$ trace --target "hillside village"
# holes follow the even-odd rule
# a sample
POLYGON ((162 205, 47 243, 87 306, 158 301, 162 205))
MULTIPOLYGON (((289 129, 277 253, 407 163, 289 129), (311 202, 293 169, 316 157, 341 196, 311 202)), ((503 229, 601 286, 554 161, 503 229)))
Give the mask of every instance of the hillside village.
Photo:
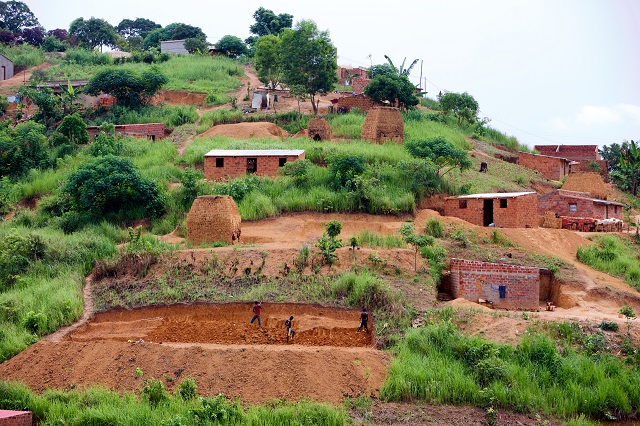
POLYGON ((116 28, 97 18, 74 20, 70 28, 43 32, 34 18, 10 29, 7 9, 1 11, 0 84, 0 237, 0 424, 257 424, 370 425, 403 424, 593 425, 602 422, 626 425, 638 420, 640 401, 640 329, 635 320, 640 309, 639 152, 634 140, 608 145, 523 145, 478 118, 479 104, 469 93, 444 92, 431 99, 409 81, 406 61, 361 67, 339 66, 329 35, 311 22, 259 8, 248 41, 230 35, 211 45, 200 29, 180 22, 164 27, 144 19, 124 20, 116 28), (311 68, 299 40, 306 40, 324 65, 311 68), (109 26, 112 39, 92 40, 89 25, 109 26), (266 33, 258 25, 266 15, 275 26, 266 33))

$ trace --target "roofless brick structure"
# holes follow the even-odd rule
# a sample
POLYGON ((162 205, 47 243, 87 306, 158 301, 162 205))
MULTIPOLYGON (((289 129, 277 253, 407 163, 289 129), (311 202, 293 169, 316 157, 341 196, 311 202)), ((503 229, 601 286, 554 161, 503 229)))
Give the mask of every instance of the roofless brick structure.
POLYGON ((534 149, 538 151, 541 155, 566 158, 570 160, 579 162, 582 160, 596 161, 602 159, 598 151, 598 145, 535 145, 534 149))
POLYGON ((258 175, 276 177, 278 168, 289 162, 305 158, 304 150, 213 150, 204 155, 204 169, 205 179, 210 180, 222 180, 239 177, 248 174, 254 173, 258 175))
POLYGON ((516 193, 492 193, 467 195, 456 197, 450 197, 445 200, 445 215, 459 218, 479 226, 489 226, 493 223, 495 227, 516 228, 533 228, 538 226, 537 204, 538 200, 536 192, 518 192, 516 193))
POLYGON ((188 214, 186 220, 187 232, 187 239, 194 244, 199 244, 205 242, 211 243, 221 241, 230 244, 239 241, 241 232, 240 228, 241 218, 236 204, 231 196, 213 195, 197 197, 194 201, 188 214))

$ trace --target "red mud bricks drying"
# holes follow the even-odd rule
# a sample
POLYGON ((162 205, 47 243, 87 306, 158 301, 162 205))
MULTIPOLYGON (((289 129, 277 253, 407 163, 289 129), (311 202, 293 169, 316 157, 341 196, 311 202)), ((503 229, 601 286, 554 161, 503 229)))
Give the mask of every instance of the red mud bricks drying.
POLYGON ((546 194, 538 196, 538 214, 543 215, 547 212, 552 212, 559 216, 577 217, 599 219, 609 219, 613 218, 623 220, 623 209, 624 205, 620 203, 593 198, 589 197, 589 193, 563 190, 555 190, 546 194))
POLYGON ((257 175, 276 177, 278 168, 284 166, 285 163, 305 158, 305 154, 304 150, 279 150, 213 150, 204 155, 204 169, 205 179, 210 180, 223 180, 237 177, 253 173, 257 175))
POLYGON ((330 126, 326 119, 321 117, 317 117, 310 120, 308 124, 308 136, 312 139, 318 141, 327 141, 331 140, 332 136, 330 126))
POLYGON ((490 302, 495 308, 510 309, 522 309, 535 310, 539 309, 540 283, 540 268, 474 261, 451 258, 451 287, 454 298, 460 297, 475 302, 482 300, 490 302))
POLYGON ((194 201, 188 214, 186 220, 187 232, 187 239, 194 244, 199 244, 203 242, 210 242, 222 241, 231 244, 240 239, 241 229, 240 230, 241 219, 238 209, 232 197, 228 196, 213 195, 197 197, 194 201))
POLYGON ((390 107, 374 107, 368 113, 363 124, 362 133, 362 139, 372 141, 379 144, 389 141, 404 143, 404 126, 401 113, 399 109, 390 107))
POLYGON ((608 196, 608 191, 600 174, 591 172, 585 173, 581 172, 573 173, 568 175, 562 187, 563 190, 589 193, 592 197, 605 200, 608 196))
POLYGON ((538 224, 537 194, 533 192, 520 192, 516 193, 498 193, 476 194, 445 198, 445 216, 451 216, 459 218, 479 226, 489 226, 493 223, 495 227, 514 228, 536 228, 538 224))
POLYGON ((535 145, 534 149, 543 155, 554 157, 562 157, 570 160, 579 162, 583 160, 594 161, 602 159, 598 151, 598 145, 535 145))
MULTIPOLYGON (((164 123, 150 123, 146 124, 135 124, 115 125, 115 133, 126 136, 130 136, 152 140, 161 139, 165 137, 165 127, 164 123)), ((91 141, 101 132, 98 126, 87 126, 86 129, 89 134, 91 141)))
POLYGON ((27 411, 0 410, 0 426, 32 426, 32 413, 27 411))
POLYGON ((551 180, 560 181, 562 178, 570 173, 570 168, 571 160, 564 158, 532 154, 521 152, 519 154, 517 164, 532 170, 538 171, 542 175, 551 180))
POLYGON ((334 109, 338 112, 347 112, 354 108, 358 108, 362 112, 368 111, 373 108, 376 104, 372 99, 367 96, 362 94, 355 95, 345 96, 338 99, 334 109))

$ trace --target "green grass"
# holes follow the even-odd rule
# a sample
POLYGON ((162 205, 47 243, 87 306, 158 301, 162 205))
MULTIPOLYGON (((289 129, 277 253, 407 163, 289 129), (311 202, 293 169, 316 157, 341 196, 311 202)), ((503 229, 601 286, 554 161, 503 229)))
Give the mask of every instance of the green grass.
POLYGON ((361 139, 362 132, 362 128, 365 118, 365 114, 355 113, 350 113, 346 114, 335 114, 326 116, 331 128, 332 136, 336 138, 361 139))
POLYGON ((600 271, 622 278, 635 289, 640 290, 640 262, 638 256, 639 250, 639 245, 630 241, 614 235, 607 235, 593 238, 596 244, 586 247, 579 247, 576 255, 578 260, 600 271))
POLYGON ((43 51, 28 44, 24 43, 25 44, 17 44, 13 46, 8 46, 6 45, 0 46, 0 53, 13 61, 15 67, 31 67, 36 66, 44 62, 44 53, 43 51))
MULTIPOLYGON (((443 137, 448 141, 454 144, 457 148, 465 150, 471 149, 471 145, 466 139, 466 135, 460 130, 442 123, 436 122, 424 118, 417 120, 405 120, 405 140, 415 140, 431 138, 439 136, 443 137)), ((424 117, 427 114, 421 112, 424 117)))
POLYGON ((363 247, 380 248, 388 249, 393 248, 406 248, 407 246, 400 235, 396 234, 389 234, 383 235, 375 234, 367 230, 359 232, 356 236, 359 246, 363 247))

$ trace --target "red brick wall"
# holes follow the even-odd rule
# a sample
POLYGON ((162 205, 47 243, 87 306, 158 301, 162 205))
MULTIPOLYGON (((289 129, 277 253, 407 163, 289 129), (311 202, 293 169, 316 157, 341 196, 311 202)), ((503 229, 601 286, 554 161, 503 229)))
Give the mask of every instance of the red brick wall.
POLYGON ((338 101, 335 107, 336 111, 343 107, 350 109, 355 107, 359 108, 361 112, 367 111, 376 105, 374 101, 370 98, 364 95, 356 95, 352 96, 346 96, 338 99, 338 101))
POLYGON ((551 157, 543 155, 538 155, 521 152, 519 155, 517 164, 518 164, 529 169, 537 171, 549 179, 559 181, 569 172, 569 167, 568 163, 565 159, 556 157, 551 157))
POLYGON ((543 155, 553 156, 566 158, 574 161, 589 160, 601 160, 597 145, 537 145, 533 148, 543 155))
MULTIPOLYGON (((533 228, 538 226, 538 221, 537 194, 523 195, 525 196, 507 198, 507 208, 500 208, 500 198, 493 199, 493 222, 496 227, 515 228, 533 228)), ((462 199, 467 201, 467 208, 460 208, 459 198, 449 198, 445 200, 445 216, 454 216, 479 226, 483 226, 484 218, 484 199, 478 198, 474 198, 462 199)))
POLYGON ((355 93, 360 94, 364 93, 364 89, 369 85, 371 81, 370 79, 365 77, 360 77, 362 78, 356 78, 352 80, 351 84, 352 88, 355 93))
MULTIPOLYGON (((141 137, 149 139, 160 139, 164 138, 165 127, 163 123, 150 123, 146 124, 135 124, 115 125, 115 133, 128 136, 141 137)), ((100 132, 99 128, 96 126, 86 126, 91 140, 93 140, 100 132)))
POLYGON ((32 426, 32 412, 20 411, 0 410, 0 426, 32 426))
POLYGON ((456 299, 460 297, 476 302, 480 299, 492 301, 494 307, 505 309, 538 309, 540 305, 539 299, 540 291, 540 268, 474 261, 451 258, 451 286, 453 295, 456 299), (505 298, 499 298, 499 288, 503 284, 506 288, 505 298))
POLYGON ((247 158, 257 158, 257 169, 255 174, 263 176, 269 176, 273 177, 277 176, 277 171, 279 167, 279 158, 286 158, 286 162, 292 162, 296 160, 306 158, 303 152, 300 156, 291 155, 287 156, 246 156, 212 157, 208 156, 204 158, 204 169, 205 179, 210 180, 217 180, 219 181, 238 177, 246 174, 247 166, 247 158), (224 167, 216 167, 216 158, 224 158, 224 167))
POLYGON ((538 196, 538 214, 543 215, 547 211, 551 211, 560 216, 601 219, 614 218, 622 220, 623 218, 622 206, 615 206, 596 203, 578 197, 588 197, 589 194, 570 191, 554 190, 552 192, 538 196), (569 208, 569 204, 576 204, 576 212, 570 212, 569 208))
POLYGON ((595 172, 591 167, 591 163, 593 162, 597 163, 600 169, 600 175, 607 179, 608 179, 609 175, 608 170, 608 162, 605 160, 579 160, 579 165, 575 165, 571 167, 571 172, 595 172))

